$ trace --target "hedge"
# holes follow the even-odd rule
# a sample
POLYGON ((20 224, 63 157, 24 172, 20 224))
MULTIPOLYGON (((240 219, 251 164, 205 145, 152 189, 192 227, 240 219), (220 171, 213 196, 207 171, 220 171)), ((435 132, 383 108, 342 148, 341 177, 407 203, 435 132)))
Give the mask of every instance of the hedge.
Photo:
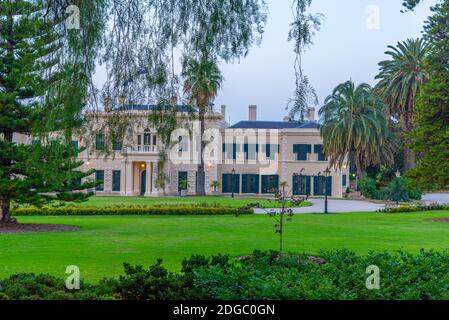
POLYGON ((21 208, 16 208, 12 210, 12 215, 17 216, 110 216, 133 215, 238 215, 254 214, 254 210, 250 209, 219 207, 135 207, 66 207, 53 207, 33 208, 29 207, 21 208))
POLYGON ((449 210, 449 204, 430 204, 432 205, 428 205, 406 206, 392 207, 388 208, 379 210, 379 212, 388 213, 398 213, 415 212, 432 211, 436 211, 449 210))
POLYGON ((208 257, 197 255, 183 260, 180 272, 171 272, 165 268, 161 260, 147 267, 124 264, 124 273, 118 277, 105 279, 96 283, 81 283, 80 290, 69 291, 65 289, 64 280, 50 275, 18 274, 5 279, 0 279, 0 300, 15 299, 40 299, 51 300, 74 299, 84 300, 101 299, 146 300, 319 300, 449 300, 449 252, 421 251, 415 255, 402 251, 394 253, 382 252, 371 252, 365 255, 359 255, 346 250, 320 251, 318 256, 291 253, 279 258, 276 252, 257 252, 237 260, 227 255, 219 255, 208 257), (377 266, 380 273, 379 290, 369 290, 366 285, 368 278, 371 274, 366 272, 369 266, 377 266))

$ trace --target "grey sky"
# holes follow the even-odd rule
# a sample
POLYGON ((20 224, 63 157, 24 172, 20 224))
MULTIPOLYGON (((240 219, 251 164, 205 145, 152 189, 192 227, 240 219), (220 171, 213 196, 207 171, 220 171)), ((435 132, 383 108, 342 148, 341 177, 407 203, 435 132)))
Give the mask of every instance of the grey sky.
MULTIPOLYGON (((414 12, 400 13, 402 0, 314 0, 312 10, 324 14, 326 19, 321 31, 314 37, 314 44, 306 53, 303 63, 306 72, 317 91, 321 104, 336 85, 352 78, 356 83, 365 82, 373 85, 378 69, 377 63, 386 57, 384 53, 389 45, 393 45, 410 37, 419 37, 425 20, 430 14, 429 8, 436 0, 427 0, 414 12), (371 30, 365 25, 369 15, 366 11, 371 4, 380 8, 380 30, 371 30)), ((293 44, 286 41, 290 22, 292 21, 291 0, 268 0, 270 12, 263 41, 260 47, 254 47, 246 58, 238 64, 228 65, 221 65, 225 78, 225 83, 215 102, 216 105, 226 104, 227 108, 227 120, 231 117, 231 123, 248 119, 247 105, 258 104, 258 120, 281 120, 286 113, 285 107, 294 90, 294 75, 293 71, 294 57, 292 50, 293 44)))

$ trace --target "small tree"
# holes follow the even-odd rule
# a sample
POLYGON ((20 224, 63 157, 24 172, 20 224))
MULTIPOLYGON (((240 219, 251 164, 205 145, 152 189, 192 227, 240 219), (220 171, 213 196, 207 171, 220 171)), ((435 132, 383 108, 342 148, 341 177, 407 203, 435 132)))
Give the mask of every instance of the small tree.
POLYGON ((404 178, 397 178, 391 181, 386 189, 385 195, 387 200, 395 201, 397 205, 400 202, 405 202, 410 200, 410 196, 408 191, 407 182, 404 178))
POLYGON ((216 181, 214 181, 211 183, 211 187, 214 188, 214 192, 217 192, 217 188, 221 187, 220 186, 220 182, 215 180, 216 181))
MULTIPOLYGON (((285 224, 286 221, 291 222, 294 214, 292 207, 298 207, 304 202, 308 199, 308 196, 304 197, 297 197, 293 196, 292 192, 286 192, 285 189, 287 185, 286 183, 281 183, 278 191, 274 194, 275 198, 273 201, 280 205, 280 209, 263 209, 268 215, 276 220, 276 224, 274 226, 275 232, 279 234, 279 257, 283 256, 283 252, 284 239, 283 239, 285 224)), ((239 209, 243 210, 247 210, 249 208, 258 206, 259 205, 252 204, 245 207, 239 209)), ((273 200, 269 200, 270 202, 273 200)))

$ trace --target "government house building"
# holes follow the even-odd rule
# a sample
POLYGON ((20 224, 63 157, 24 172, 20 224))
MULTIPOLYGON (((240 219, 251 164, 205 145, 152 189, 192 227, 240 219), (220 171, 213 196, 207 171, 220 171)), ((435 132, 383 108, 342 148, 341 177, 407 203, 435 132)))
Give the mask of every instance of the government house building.
MULTIPOLYGON (((203 140, 207 142, 204 153, 205 173, 205 185, 207 195, 263 196, 272 196, 280 184, 294 195, 324 196, 327 188, 329 196, 341 198, 349 184, 349 170, 346 166, 341 169, 327 171, 329 164, 323 150, 318 124, 315 120, 315 109, 312 107, 307 121, 257 121, 257 106, 250 105, 248 109, 248 119, 229 126, 225 120, 227 107, 223 106, 219 112, 211 111, 206 114, 206 132, 203 140), (325 172, 329 175, 326 188, 325 172)), ((84 163, 82 170, 96 169, 96 174, 91 178, 104 182, 94 190, 97 195, 114 196, 143 196, 148 197, 190 195, 196 194, 196 185, 199 151, 194 123, 191 129, 178 129, 172 135, 172 143, 169 148, 163 144, 157 131, 150 123, 149 117, 154 107, 146 105, 126 106, 126 113, 132 116, 127 133, 121 141, 111 141, 107 128, 102 129, 101 123, 111 116, 112 112, 101 112, 95 116, 99 124, 87 127, 95 132, 90 140, 83 138, 74 138, 73 144, 87 148, 78 155, 84 163)), ((177 106, 177 116, 181 120, 186 118, 187 106, 177 106)), ((24 140, 17 136, 15 140, 24 140)))

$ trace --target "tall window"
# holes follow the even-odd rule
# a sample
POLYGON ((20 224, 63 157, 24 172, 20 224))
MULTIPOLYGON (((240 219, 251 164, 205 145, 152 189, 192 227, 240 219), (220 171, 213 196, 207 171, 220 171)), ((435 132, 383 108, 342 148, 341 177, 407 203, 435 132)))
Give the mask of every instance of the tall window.
POLYGON ((235 144, 223 144, 223 152, 225 155, 225 159, 230 160, 236 160, 237 158, 237 152, 241 151, 240 150, 240 146, 234 143, 235 144))
POLYGON ((112 173, 112 191, 117 192, 122 191, 120 190, 121 178, 121 171, 119 170, 114 170, 112 173))
POLYGON ((294 145, 293 146, 293 153, 297 154, 296 155, 296 160, 299 161, 307 161, 307 154, 310 154, 311 152, 311 145, 305 144, 296 144, 294 145))
POLYGON ((96 176, 96 182, 100 182, 102 183, 96 186, 96 191, 104 191, 104 170, 97 170, 95 174, 96 176))
POLYGON ((188 185, 188 172, 183 171, 179 171, 178 174, 178 191, 187 190, 188 188, 187 183, 188 185))
POLYGON ((256 155, 258 152, 258 144, 244 144, 245 161, 246 160, 256 160, 256 155))
POLYGON ((151 145, 151 132, 150 134, 147 130, 144 134, 144 145, 147 146, 151 145))
POLYGON ((74 140, 75 141, 71 141, 71 144, 73 148, 77 153, 79 149, 79 146, 78 141, 74 140))
POLYGON ((112 146, 113 144, 113 150, 116 151, 121 151, 122 149, 122 141, 116 138, 113 141, 112 146))
POLYGON ((232 193, 232 192, 236 193, 240 193, 240 174, 235 173, 233 178, 233 174, 223 174, 222 177, 222 193, 232 193), (232 183, 234 179, 234 186, 232 183))
POLYGON ((345 187, 347 186, 347 175, 343 175, 342 178, 342 186, 345 187))
POLYGON ((317 154, 317 160, 320 161, 327 161, 327 159, 324 153, 323 145, 314 145, 314 153, 317 154))
POLYGON ((262 145, 262 152, 265 153, 266 160, 275 160, 276 158, 276 154, 280 153, 279 152, 279 145, 277 144, 266 144, 262 145))
POLYGON ((242 177, 242 193, 247 194, 258 194, 259 192, 259 175, 255 174, 243 174, 242 177))
POLYGON ((303 176, 299 175, 297 176, 293 176, 293 195, 311 195, 311 177, 309 176, 303 176))
POLYGON ((279 176, 277 175, 266 175, 262 176, 262 194, 273 194, 277 192, 279 188, 279 176))
POLYGON ((101 151, 105 150, 105 135, 103 134, 97 134, 96 137, 96 150, 101 151))
POLYGON ((156 135, 153 135, 153 145, 156 146, 157 144, 157 139, 156 135))

